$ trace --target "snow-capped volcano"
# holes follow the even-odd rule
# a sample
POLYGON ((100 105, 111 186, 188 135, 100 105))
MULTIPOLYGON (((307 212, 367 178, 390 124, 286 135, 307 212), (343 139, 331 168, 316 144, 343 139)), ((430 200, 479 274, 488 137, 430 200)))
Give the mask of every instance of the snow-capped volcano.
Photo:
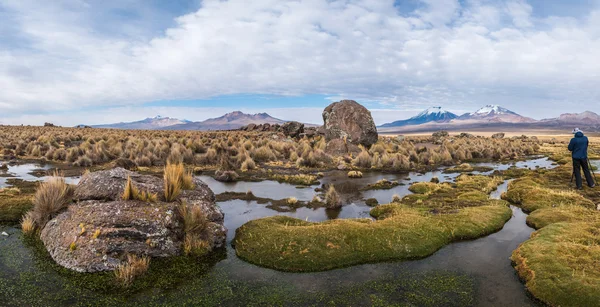
POLYGON ((429 108, 415 116, 409 119, 397 121, 390 123, 385 124, 380 127, 395 127, 411 125, 418 125, 431 122, 438 122, 436 123, 448 122, 457 117, 457 115, 448 111, 444 110, 443 108, 438 106, 429 108))
POLYGON ((469 114, 472 116, 479 116, 498 115, 507 114, 518 115, 518 114, 505 108, 501 107, 497 105, 486 105, 485 107, 481 108, 475 112, 469 114))
POLYGON ((457 118, 457 120, 464 121, 479 121, 483 122, 512 123, 526 123, 535 122, 534 119, 522 116, 512 111, 497 105, 486 105, 485 107, 481 108, 474 112, 464 114, 457 118))

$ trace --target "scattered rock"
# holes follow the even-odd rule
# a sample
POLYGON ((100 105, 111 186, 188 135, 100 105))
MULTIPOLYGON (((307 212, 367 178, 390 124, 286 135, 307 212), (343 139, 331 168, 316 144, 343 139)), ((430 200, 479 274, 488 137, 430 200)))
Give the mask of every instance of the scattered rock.
MULTIPOLYGON (((75 190, 77 202, 71 205, 64 211, 48 222, 41 232, 40 237, 51 256, 59 265, 80 272, 96 272, 113 270, 125 260, 128 254, 143 255, 154 257, 167 257, 181 255, 184 235, 182 221, 177 209, 179 202, 169 203, 162 201, 163 182, 160 178, 148 175, 142 175, 121 168, 85 174, 75 190), (135 200, 125 201, 120 199, 128 176, 139 190, 157 194, 159 200, 154 203, 135 200)), ((221 247, 225 244, 227 231, 223 224, 224 216, 219 207, 215 205, 215 195, 202 181, 194 179, 195 189, 182 191, 179 200, 189 206, 200 206, 206 217, 206 224, 200 238, 207 242, 210 250, 221 247)))
POLYGON ((475 136, 474 135, 469 133, 464 133, 464 132, 460 134, 459 137, 460 138, 475 138, 475 136))
POLYGON ((433 138, 438 139, 442 138, 450 136, 449 135, 449 133, 447 131, 443 130, 435 132, 432 135, 433 138))
POLYGON ((334 103, 325 108, 323 112, 324 128, 325 137, 328 142, 335 140, 342 140, 346 139, 347 143, 355 145, 371 146, 372 144, 376 143, 378 139, 378 135, 376 127, 370 112, 363 106, 352 100, 344 100, 334 103))
POLYGON ((403 135, 399 135, 395 137, 395 140, 400 143, 404 141, 405 140, 405 136, 403 135))
POLYGON ((374 198, 370 198, 366 200, 365 201, 366 205, 370 206, 371 207, 375 207, 379 205, 378 201, 376 201, 378 200, 374 198))
POLYGON ((137 168, 137 164, 131 160, 129 159, 123 158, 119 158, 113 162, 114 167, 117 168, 123 168, 127 170, 134 170, 137 168))
POLYGON ((281 128, 285 136, 291 137, 294 138, 298 138, 302 132, 303 134, 304 132, 304 124, 294 121, 290 121, 292 122, 287 122, 282 125, 281 128))
POLYGON ((236 172, 231 170, 222 171, 218 170, 220 171, 216 171, 214 179, 221 182, 232 182, 236 181, 239 177, 239 176, 236 172))
POLYGON ((505 133, 496 133, 497 134, 493 134, 491 137, 494 139, 501 139, 505 137, 505 133))

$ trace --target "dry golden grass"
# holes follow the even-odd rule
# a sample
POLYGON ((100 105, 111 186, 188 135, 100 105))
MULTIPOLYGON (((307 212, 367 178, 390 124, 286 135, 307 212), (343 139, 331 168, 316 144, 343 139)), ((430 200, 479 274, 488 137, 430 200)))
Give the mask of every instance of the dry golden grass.
POLYGON ((180 193, 183 188, 183 178, 185 174, 185 170, 182 164, 172 164, 168 163, 164 170, 164 197, 167 202, 171 202, 176 200, 180 193))
POLYGON ((44 227, 47 222, 57 213, 68 206, 71 201, 73 191, 72 187, 67 184, 61 174, 57 173, 39 186, 32 201, 34 206, 31 212, 30 216, 34 221, 36 227, 40 229, 44 227))
POLYGON ((24 234, 29 235, 33 234, 34 233, 36 228, 35 224, 35 220, 32 212, 27 212, 23 217, 21 221, 21 228, 24 234))
POLYGON ((129 175, 125 186, 124 189, 122 197, 123 200, 133 200, 138 199, 139 195, 139 191, 138 190, 134 185, 132 181, 130 176, 129 175))
POLYGON ((190 206, 183 202, 177 206, 179 216, 183 219, 184 231, 185 236, 183 245, 184 253, 187 255, 201 256, 210 251, 210 246, 207 240, 202 238, 203 235, 207 235, 206 230, 209 223, 205 213, 200 206, 196 205, 190 206))
POLYGON ((146 256, 139 257, 131 254, 127 256, 127 261, 123 264, 119 265, 115 271, 115 277, 118 283, 124 287, 129 287, 133 283, 135 279, 141 276, 146 273, 150 265, 150 258, 146 256))
POLYGON ((327 208, 337 208, 341 207, 342 203, 341 197, 340 196, 333 185, 330 185, 330 186, 326 193, 325 198, 325 203, 327 208))
MULTIPOLYGON (((224 158, 236 169, 248 171, 258 168, 273 161, 277 161, 289 167, 308 168, 325 168, 336 167, 338 160, 346 155, 330 155, 325 152, 326 143, 323 137, 305 138, 291 142, 274 140, 269 132, 249 132, 227 131, 216 132, 172 131, 117 130, 105 129, 82 129, 51 127, 26 127, 0 126, 0 155, 22 158, 47 159, 84 167, 107 164, 113 161, 130 161, 139 167, 148 167, 183 163, 203 169, 216 169, 224 158)), ((352 162, 356 167, 401 171, 444 165, 450 165, 472 160, 501 160, 514 159, 527 154, 535 153, 539 142, 532 139, 522 140, 479 138, 471 139, 455 137, 447 140, 441 144, 433 145, 431 136, 424 137, 408 137, 400 141, 387 137, 383 137, 369 149, 363 148, 361 153, 352 162)))
POLYGON ((348 172, 347 176, 350 178, 361 178, 363 177, 363 173, 359 171, 352 171, 348 172))
POLYGON ((157 194, 152 193, 145 191, 140 191, 133 183, 129 176, 123 192, 122 199, 125 200, 138 200, 146 202, 156 202, 158 197, 157 194))

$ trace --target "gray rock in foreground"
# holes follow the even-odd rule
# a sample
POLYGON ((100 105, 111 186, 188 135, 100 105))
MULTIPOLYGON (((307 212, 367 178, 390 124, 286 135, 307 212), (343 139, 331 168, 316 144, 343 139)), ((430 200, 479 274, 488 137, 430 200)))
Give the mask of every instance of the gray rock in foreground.
MULTIPOLYGON (((119 168, 85 175, 77 187, 75 194, 79 202, 72 204, 64 211, 48 222, 41 232, 41 238, 52 258, 61 266, 80 272, 112 271, 126 259, 127 254, 146 255, 153 257, 168 257, 182 254, 182 245, 184 237, 183 224, 177 210, 178 202, 167 203, 160 200, 155 203, 136 201, 124 201, 120 199, 127 177, 131 176, 133 182, 138 189, 162 195, 163 181, 157 177, 139 174, 119 168)), ((214 203, 215 195, 202 181, 195 179, 195 190, 183 191, 179 198, 189 206, 200 205, 207 218, 207 226, 201 235, 202 239, 209 243, 211 250, 221 247, 225 244, 227 231, 223 224, 224 217, 222 211, 214 203)))

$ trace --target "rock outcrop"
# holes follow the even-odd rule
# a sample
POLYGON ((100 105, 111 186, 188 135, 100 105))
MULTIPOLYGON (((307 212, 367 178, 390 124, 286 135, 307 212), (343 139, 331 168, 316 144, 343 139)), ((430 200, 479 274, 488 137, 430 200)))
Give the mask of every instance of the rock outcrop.
POLYGON ((493 134, 491 137, 491 138, 496 139, 501 139, 505 137, 505 133, 495 133, 497 134, 493 134))
MULTIPOLYGON (((96 272, 113 270, 125 260, 128 254, 143 255, 154 257, 168 257, 182 254, 182 248, 184 233, 182 218, 177 209, 179 202, 165 202, 161 200, 163 181, 158 177, 139 174, 120 168, 86 174, 75 189, 75 198, 77 202, 71 205, 64 211, 48 222, 41 232, 41 238, 52 258, 61 266, 80 272, 96 272), (139 190, 159 195, 157 202, 147 202, 136 200, 123 201, 121 197, 128 177, 132 179, 134 186, 139 190)), ((207 224, 201 236, 208 244, 210 250, 222 247, 225 243, 227 230, 223 225, 224 216, 221 210, 216 206, 214 193, 202 181, 195 179, 195 189, 182 191, 179 200, 188 206, 200 206, 206 217, 207 224)))
POLYGON ((378 138, 378 133, 374 122, 370 112, 363 106, 352 100, 343 100, 334 103, 325 108, 323 112, 324 128, 325 137, 328 142, 338 139, 346 139, 346 142, 355 145, 362 145, 368 147, 377 142, 378 138))
POLYGON ((290 121, 292 122, 287 122, 282 125, 281 129, 286 136, 294 138, 299 138, 300 134, 304 133, 304 124, 294 121, 290 121))

